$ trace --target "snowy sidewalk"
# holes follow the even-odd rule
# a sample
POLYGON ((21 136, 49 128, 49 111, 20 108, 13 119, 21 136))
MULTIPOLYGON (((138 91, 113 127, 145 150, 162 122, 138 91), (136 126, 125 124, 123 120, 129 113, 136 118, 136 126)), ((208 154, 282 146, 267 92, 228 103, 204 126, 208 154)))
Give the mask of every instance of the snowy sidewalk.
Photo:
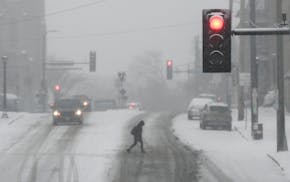
MULTIPOLYGON (((261 110, 260 119, 265 121, 264 128, 264 140, 258 141, 254 141, 249 137, 245 128, 245 123, 233 121, 233 127, 239 129, 240 132, 236 131, 228 132, 230 131, 216 130, 200 130, 199 125, 199 121, 196 120, 192 121, 187 120, 186 114, 178 115, 173 121, 173 129, 174 133, 182 142, 196 150, 201 150, 204 152, 205 160, 209 159, 213 162, 229 177, 236 182, 242 182, 246 181, 257 182, 263 181, 264 182, 280 182, 289 181, 290 177, 288 170, 289 166, 290 156, 288 152, 276 154, 275 149, 275 145, 276 127, 274 127, 275 122, 271 118, 275 118, 274 111, 272 113, 267 110, 261 110), (284 172, 269 156, 269 154, 279 161, 284 169, 284 172)), ((236 120, 236 115, 233 111, 233 120, 236 120)))
MULTIPOLYGON (((261 108, 263 107, 259 108, 259 123, 263 123, 263 140, 260 140, 254 141, 251 136, 250 124, 251 120, 250 115, 250 110, 248 110, 248 114, 249 116, 246 124, 246 121, 236 121, 234 123, 234 129, 236 129, 240 134, 246 140, 250 143, 254 143, 256 148, 258 148, 264 152, 271 159, 276 163, 287 176, 288 179, 290 179, 290 152, 277 152, 276 149, 276 111, 272 108, 261 108)), ((286 127, 286 133, 288 144, 289 147, 290 136, 289 131, 290 133, 290 125, 288 124, 290 121, 290 117, 289 113, 286 113, 285 119, 286 127)), ((238 111, 234 110, 233 115, 233 120, 237 120, 237 112, 238 111)))

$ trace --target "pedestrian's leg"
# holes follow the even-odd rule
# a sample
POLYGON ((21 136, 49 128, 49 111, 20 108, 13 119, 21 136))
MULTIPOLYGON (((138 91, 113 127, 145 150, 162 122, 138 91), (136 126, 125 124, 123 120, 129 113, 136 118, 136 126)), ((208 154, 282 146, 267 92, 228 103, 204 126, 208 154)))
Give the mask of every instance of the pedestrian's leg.
POLYGON ((140 141, 141 147, 141 152, 144 153, 145 153, 145 151, 143 145, 143 140, 142 139, 138 140, 140 141))
POLYGON ((134 142, 127 150, 129 153, 130 151, 137 143, 136 137, 134 137, 134 142))

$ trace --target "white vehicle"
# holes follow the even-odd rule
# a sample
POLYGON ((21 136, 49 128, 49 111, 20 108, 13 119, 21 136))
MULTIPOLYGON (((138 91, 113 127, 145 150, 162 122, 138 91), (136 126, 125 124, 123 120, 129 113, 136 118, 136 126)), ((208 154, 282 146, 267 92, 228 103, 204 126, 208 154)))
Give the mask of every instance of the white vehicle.
POLYGON ((207 103, 208 104, 214 102, 212 99, 206 98, 193 98, 189 105, 187 109, 188 113, 188 118, 189 120, 193 120, 195 118, 199 119, 200 117, 201 111, 207 103))
POLYGON ((270 91, 264 96, 263 105, 265 107, 269 107, 274 105, 276 101, 277 97, 276 93, 274 92, 276 91, 270 91))
POLYGON ((217 101, 218 100, 216 95, 212 94, 203 93, 199 95, 198 98, 206 98, 214 100, 212 101, 217 101))

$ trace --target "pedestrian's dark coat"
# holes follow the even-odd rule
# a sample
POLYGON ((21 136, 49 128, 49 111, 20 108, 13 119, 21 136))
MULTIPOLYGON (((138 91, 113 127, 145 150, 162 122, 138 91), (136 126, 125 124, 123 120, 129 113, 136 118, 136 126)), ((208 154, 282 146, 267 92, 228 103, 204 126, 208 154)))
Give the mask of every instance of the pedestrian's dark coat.
POLYGON ((131 133, 134 137, 134 142, 127 150, 127 152, 131 152, 130 151, 139 141, 141 145, 141 151, 144 153, 145 152, 143 146, 142 132, 142 128, 145 124, 143 120, 141 120, 131 131, 131 133))
POLYGON ((138 138, 139 139, 143 138, 142 137, 142 128, 144 125, 144 121, 141 121, 132 129, 131 134, 135 136, 134 137, 138 138))

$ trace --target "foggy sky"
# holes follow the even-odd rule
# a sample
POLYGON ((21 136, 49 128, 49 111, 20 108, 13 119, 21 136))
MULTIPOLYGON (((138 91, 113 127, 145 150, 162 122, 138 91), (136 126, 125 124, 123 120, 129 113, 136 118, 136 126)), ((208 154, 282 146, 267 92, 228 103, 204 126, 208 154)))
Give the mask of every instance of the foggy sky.
MULTIPOLYGON (((144 1, 138 0, 104 0, 103 2, 92 6, 52 16, 46 18, 48 31, 52 30, 57 32, 48 33, 48 56, 54 56, 58 58, 71 59, 78 61, 84 61, 88 59, 89 50, 97 50, 97 71, 108 75, 113 74, 117 71, 126 71, 130 62, 136 58, 136 56, 148 50, 158 50, 162 52, 164 60, 171 59, 177 64, 187 63, 192 61, 192 42, 195 35, 201 33, 201 11, 205 8, 228 8, 228 0, 148 0, 144 1), (161 28, 156 30, 150 30, 150 27, 155 27, 182 24, 172 28, 161 28), (111 32, 130 32, 120 34, 111 32)), ((56 11, 74 7, 95 1, 89 0, 48 0, 46 3, 46 13, 50 13, 56 11)))

